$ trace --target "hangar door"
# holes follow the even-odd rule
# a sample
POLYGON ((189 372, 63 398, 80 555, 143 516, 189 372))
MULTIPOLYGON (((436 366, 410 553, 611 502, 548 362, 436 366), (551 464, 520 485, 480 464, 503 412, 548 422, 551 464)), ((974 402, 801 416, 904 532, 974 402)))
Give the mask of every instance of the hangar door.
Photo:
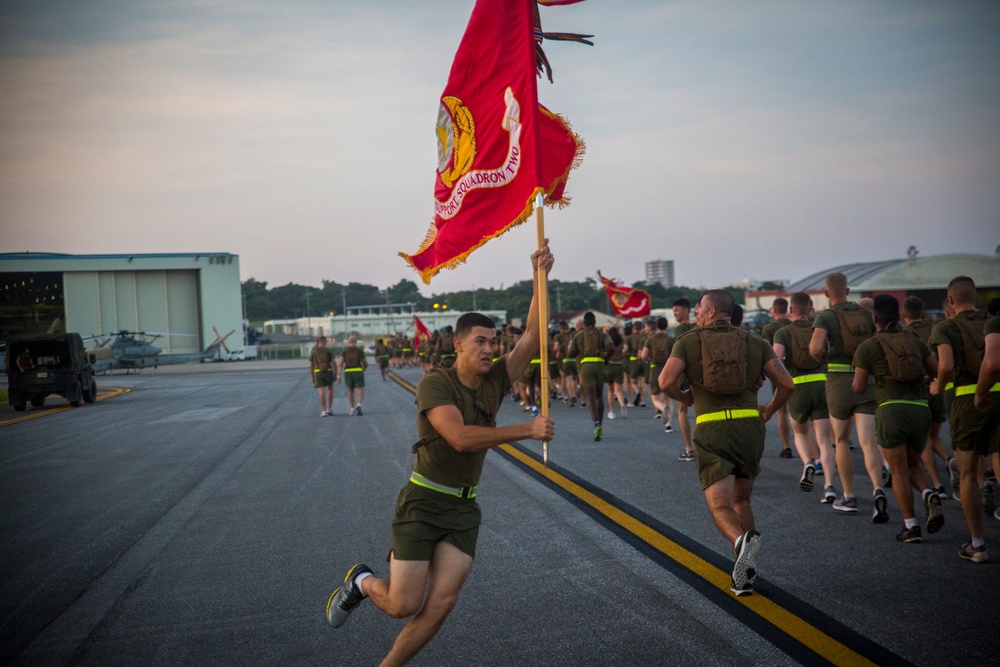
POLYGON ((204 345, 200 335, 200 311, 197 270, 149 270, 145 271, 114 271, 66 272, 63 277, 66 321, 66 331, 78 332, 83 336, 98 335, 124 330, 157 334, 164 334, 154 343, 166 353, 187 353, 200 351, 204 345))

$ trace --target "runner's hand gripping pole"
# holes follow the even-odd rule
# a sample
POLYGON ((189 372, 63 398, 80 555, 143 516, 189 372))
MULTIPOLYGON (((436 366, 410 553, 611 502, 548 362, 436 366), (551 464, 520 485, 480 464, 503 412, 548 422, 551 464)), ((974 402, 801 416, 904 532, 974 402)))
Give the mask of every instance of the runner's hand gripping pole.
MULTIPOLYGON (((537 272, 536 287, 538 291, 538 312, 540 357, 541 413, 546 418, 549 414, 549 365, 548 361, 549 347, 548 340, 549 310, 547 284, 547 271, 539 266, 537 272)), ((545 243, 544 224, 544 195, 539 190, 536 194, 535 204, 538 250, 542 249, 545 243)), ((543 462, 547 467, 548 459, 548 442, 543 440, 543 462)))

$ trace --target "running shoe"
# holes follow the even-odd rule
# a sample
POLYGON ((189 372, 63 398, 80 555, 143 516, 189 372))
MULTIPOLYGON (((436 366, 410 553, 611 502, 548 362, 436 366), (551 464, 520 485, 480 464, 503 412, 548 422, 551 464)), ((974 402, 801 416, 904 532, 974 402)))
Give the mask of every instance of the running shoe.
POLYGON ((803 474, 800 480, 800 490, 804 492, 812 492, 814 485, 815 465, 811 462, 804 466, 803 474))
POLYGON ((789 459, 793 458, 793 454, 791 448, 783 448, 779 456, 781 458, 785 459, 789 459))
POLYGON ((355 408, 351 408, 349 414, 349 416, 355 416, 356 412, 356 410, 355 408))
POLYGON ((823 476, 824 474, 823 467, 820 461, 815 461, 814 464, 815 470, 815 474, 818 476, 823 476))
POLYGON ((362 409, 360 403, 357 407, 356 405, 356 415, 358 416, 362 416, 363 414, 362 409))
POLYGON ((616 413, 612 410, 608 412, 607 417, 610 420, 614 420, 616 417, 616 413))
POLYGON ((640 406, 641 409, 646 409, 647 407, 648 406, 644 403, 641 403, 640 406))
POLYGON ((934 490, 939 496, 941 500, 949 499, 946 492, 945 487, 942 485, 935 488, 934 490))
POLYGON ((738 587, 734 579, 731 576, 731 591, 738 597, 742 596, 751 595, 753 591, 752 585, 748 584, 741 587, 738 587))
POLYGON ((570 397, 570 407, 575 407, 577 404, 577 397, 573 396, 574 397, 570 397))
POLYGON ((985 515, 990 517, 996 507, 995 503, 997 496, 998 486, 995 478, 986 478, 980 489, 981 501, 985 515))
POLYGON ((938 532, 944 525, 945 519, 941 509, 941 500, 939 495, 932 491, 924 500, 924 504, 926 512, 926 528, 928 533, 931 534, 938 532))
POLYGON ((678 461, 689 462, 694 462, 695 458, 693 451, 683 451, 678 457, 678 461))
POLYGON ((739 537, 734 545, 735 564, 732 574, 732 582, 735 589, 743 590, 752 585, 756 575, 756 555, 761 543, 761 535, 756 531, 751 530, 739 537))
POLYGON ((831 504, 835 502, 837 498, 836 492, 834 486, 827 486, 824 491, 824 495, 820 500, 821 504, 831 504))
POLYGON ((911 528, 904 528, 896 537, 897 541, 905 543, 915 543, 922 542, 921 530, 919 526, 915 526, 911 528))
POLYGON ((960 557, 975 563, 983 563, 988 562, 989 558, 984 545, 977 547, 973 547, 970 543, 966 543, 961 546, 960 553, 960 557))
POLYGON ((960 485, 960 474, 956 459, 953 457, 947 458, 946 467, 948 471, 950 484, 955 493, 955 498, 957 501, 960 485))
POLYGON ((363 564, 356 564, 348 572, 344 580, 344 585, 336 589, 329 598, 326 609, 326 618, 329 624, 336 628, 342 627, 349 619, 351 614, 362 602, 366 598, 355 583, 360 574, 373 572, 370 568, 363 564))
POLYGON ((329 414, 326 410, 322 410, 320 414, 321 417, 325 417, 330 416, 330 412, 329 414))
POLYGON ((875 507, 872 517, 872 522, 878 524, 888 523, 889 519, 889 515, 887 509, 887 498, 885 492, 881 489, 875 489, 874 503, 875 507))
POLYGON ((595 424, 594 431, 594 441, 602 441, 603 429, 601 424, 595 424))
POLYGON ((844 513, 856 514, 858 512, 857 499, 852 497, 848 499, 844 497, 840 497, 834 501, 832 505, 834 510, 844 513))
POLYGON ((636 394, 636 395, 632 403, 634 408, 635 407, 639 407, 641 396, 640 394, 636 394))
POLYGON ((667 433, 671 433, 673 432, 673 428, 671 424, 666 422, 665 427, 665 432, 667 433))
POLYGON ((653 417, 654 421, 662 418, 662 411, 658 409, 654 414, 653 417))
POLYGON ((533 416, 538 416, 540 412, 539 408, 536 406, 532 406, 530 411, 533 416))

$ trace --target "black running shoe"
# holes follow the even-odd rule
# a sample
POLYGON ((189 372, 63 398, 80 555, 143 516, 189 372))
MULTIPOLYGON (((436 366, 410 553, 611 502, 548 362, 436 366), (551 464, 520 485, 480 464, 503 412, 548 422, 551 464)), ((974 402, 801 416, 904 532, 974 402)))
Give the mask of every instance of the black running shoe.
POLYGON ((736 558, 732 575, 732 581, 735 589, 744 589, 751 586, 756 575, 755 558, 761 542, 761 535, 756 531, 749 531, 738 538, 734 546, 734 554, 736 558))
POLYGON ((811 462, 805 465, 802 476, 800 480, 800 490, 804 492, 812 492, 814 485, 815 465, 811 462))
POLYGON ((922 542, 921 530, 919 526, 915 526, 911 528, 904 528, 896 537, 897 540, 904 543, 913 543, 922 542))
POLYGON ((344 585, 336 589, 329 598, 326 609, 326 618, 329 624, 336 628, 342 627, 349 619, 351 614, 361 603, 366 598, 356 585, 356 578, 363 573, 369 573, 373 572, 369 567, 363 564, 356 564, 347 573, 344 580, 344 585))
POLYGON ((928 494, 924 502, 927 517, 926 522, 927 533, 932 534, 937 532, 944 526, 945 518, 941 509, 941 498, 937 493, 933 492, 928 494))
POLYGON ((787 459, 793 459, 793 454, 791 448, 783 448, 779 456, 780 458, 787 459))
POLYGON ((875 507, 872 518, 872 522, 878 524, 883 524, 889 522, 889 515, 887 509, 887 498, 884 492, 880 489, 876 489, 876 492, 874 500, 875 507))

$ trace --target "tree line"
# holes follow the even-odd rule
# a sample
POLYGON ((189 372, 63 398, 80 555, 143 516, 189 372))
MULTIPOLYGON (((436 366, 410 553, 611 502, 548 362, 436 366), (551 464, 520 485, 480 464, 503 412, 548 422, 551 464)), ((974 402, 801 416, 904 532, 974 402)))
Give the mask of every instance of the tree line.
MULTIPOLYGON (((320 288, 292 283, 275 287, 251 277, 241 284, 246 318, 253 322, 275 319, 292 319, 311 316, 343 315, 346 307, 414 303, 417 311, 431 311, 435 305, 458 311, 483 310, 505 310, 507 319, 526 318, 532 295, 533 284, 531 280, 517 282, 507 287, 490 288, 434 294, 424 298, 415 282, 404 278, 384 291, 373 285, 351 282, 345 284, 324 280, 320 288)), ((591 310, 612 313, 605 291, 596 279, 590 278, 580 282, 549 280, 550 313, 591 310)), ((631 286, 650 293, 652 309, 669 308, 675 299, 684 297, 695 303, 705 290, 681 286, 667 288, 657 283, 648 285, 640 281, 631 286)), ((738 303, 744 302, 743 287, 729 286, 724 288, 732 293, 738 303)))

